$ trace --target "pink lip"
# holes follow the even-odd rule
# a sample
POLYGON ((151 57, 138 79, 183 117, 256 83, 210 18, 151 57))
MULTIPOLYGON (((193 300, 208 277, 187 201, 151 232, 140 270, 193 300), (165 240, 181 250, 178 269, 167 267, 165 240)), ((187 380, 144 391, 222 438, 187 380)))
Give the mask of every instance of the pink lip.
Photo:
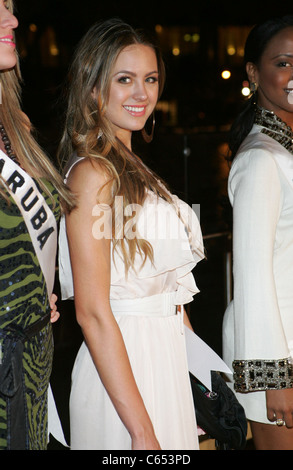
POLYGON ((14 42, 13 37, 12 35, 8 35, 6 36, 0 37, 0 42, 7 44, 7 45, 15 47, 15 43, 14 42), (5 41, 5 39, 9 39, 12 41, 5 41))

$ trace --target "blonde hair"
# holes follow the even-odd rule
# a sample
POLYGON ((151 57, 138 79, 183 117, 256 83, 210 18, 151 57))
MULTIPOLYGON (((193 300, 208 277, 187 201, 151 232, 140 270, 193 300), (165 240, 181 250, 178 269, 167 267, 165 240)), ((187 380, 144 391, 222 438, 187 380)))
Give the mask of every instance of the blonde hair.
MULTIPOLYGON (((126 47, 133 44, 141 44, 149 46, 155 51, 157 59, 159 76, 159 97, 163 89, 165 77, 164 65, 159 51, 156 47, 142 32, 134 30, 132 27, 118 19, 112 19, 105 22, 94 24, 79 43, 69 73, 68 99, 65 127, 59 150, 59 156, 64 166, 75 151, 80 157, 87 157, 98 163, 108 176, 111 187, 111 204, 113 209, 115 196, 123 196, 123 205, 136 204, 142 205, 146 196, 146 190, 150 190, 172 204, 172 198, 165 186, 151 170, 116 138, 104 113, 109 97, 111 71, 121 51, 126 47), (98 99, 94 101, 92 90, 97 89, 98 99)), ((130 240, 127 236, 117 238, 114 233, 115 221, 115 211, 112 210, 112 228, 113 248, 120 247, 124 258, 126 272, 134 263, 135 255, 138 250, 143 256, 143 264, 148 256, 153 262, 153 254, 151 245, 146 240, 135 238, 130 240)), ((123 223, 125 229, 126 218, 123 223)))
MULTIPOLYGON (((63 179, 48 157, 47 157, 34 138, 32 134, 32 128, 25 114, 22 112, 20 104, 21 88, 21 75, 19 65, 18 56, 16 66, 11 69, 0 72, 1 99, 0 110, 0 119, 4 127, 13 148, 13 152, 17 157, 19 161, 29 173, 35 177, 41 187, 47 195, 51 197, 51 194, 42 180, 44 178, 50 181, 59 193, 62 205, 65 210, 69 210, 74 206, 72 196, 63 183, 63 179)), ((7 199, 7 189, 3 180, 0 179, 0 195, 7 199)), ((12 14, 13 12, 13 0, 7 0, 6 5, 12 14)))

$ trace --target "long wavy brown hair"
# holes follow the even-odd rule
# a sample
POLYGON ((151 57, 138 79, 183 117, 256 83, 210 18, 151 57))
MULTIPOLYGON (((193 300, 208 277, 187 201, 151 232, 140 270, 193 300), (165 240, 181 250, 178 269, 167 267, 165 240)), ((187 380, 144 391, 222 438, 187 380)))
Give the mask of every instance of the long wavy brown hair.
MULTIPOLYGON (((40 186, 48 196, 52 197, 47 186, 43 183, 43 178, 49 180, 54 186, 58 192, 64 209, 69 211, 73 206, 74 201, 71 194, 64 184, 63 179, 49 158, 40 147, 33 135, 33 129, 26 116, 21 109, 21 84, 22 80, 19 65, 18 56, 17 59, 17 65, 11 69, 0 72, 1 99, 0 110, 0 119, 10 140, 14 153, 19 161, 26 171, 37 180, 40 186)), ((8 195, 4 180, 0 180, 0 196, 7 199, 8 195)), ((5 5, 13 14, 13 0, 7 0, 5 5)))
MULTIPOLYGON (((64 131, 59 150, 59 158, 64 168, 74 152, 81 157, 86 157, 98 163, 108 176, 108 182, 111 188, 111 199, 110 204, 113 209, 115 196, 123 196, 123 209, 130 204, 137 204, 142 205, 146 197, 146 190, 150 190, 172 204, 172 198, 164 183, 132 152, 128 149, 117 139, 105 114, 109 96, 111 72, 119 54, 126 47, 133 44, 142 44, 150 47, 155 51, 157 59, 159 76, 159 97, 162 92, 165 79, 165 70, 163 60, 157 47, 143 32, 135 30, 130 26, 119 19, 112 19, 105 22, 94 24, 82 39, 77 47, 69 73, 69 78, 67 88, 67 108, 64 131), (95 88, 98 93, 98 99, 94 100, 92 92, 95 88)), ((124 258, 126 271, 134 264, 135 255, 138 250, 143 257, 143 264, 147 258, 153 259, 152 247, 146 240, 130 237, 124 232, 124 237, 115 237, 114 229, 119 222, 115 218, 115 211, 112 209, 112 232, 113 248, 120 247, 124 258)), ((123 223, 125 231, 127 219, 125 218, 123 223)), ((99 199, 99 193, 97 193, 97 202, 104 202, 99 199)))

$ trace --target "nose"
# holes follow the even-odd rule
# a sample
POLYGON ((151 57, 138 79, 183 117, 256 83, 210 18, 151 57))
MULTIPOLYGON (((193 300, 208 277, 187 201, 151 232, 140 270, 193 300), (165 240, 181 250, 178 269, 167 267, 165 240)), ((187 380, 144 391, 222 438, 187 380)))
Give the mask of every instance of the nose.
POLYGON ((138 101, 145 101, 147 98, 148 97, 146 89, 145 82, 140 82, 140 81, 136 83, 136 84, 133 95, 133 98, 138 101))
POLYGON ((8 10, 5 8, 4 7, 4 11, 0 13, 0 27, 3 29, 16 29, 18 26, 18 21, 16 17, 8 10))

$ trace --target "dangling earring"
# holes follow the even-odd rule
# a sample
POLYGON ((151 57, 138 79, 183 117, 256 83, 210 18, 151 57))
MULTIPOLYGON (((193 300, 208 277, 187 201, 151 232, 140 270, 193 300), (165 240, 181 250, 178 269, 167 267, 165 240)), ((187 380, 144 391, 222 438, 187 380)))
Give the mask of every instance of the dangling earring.
POLYGON ((100 129, 99 129, 97 137, 97 140, 101 139, 103 135, 103 131, 100 129))
POLYGON ((153 116, 152 123, 152 127, 151 132, 149 135, 146 131, 144 127, 142 130, 142 135, 145 141, 145 142, 150 143, 153 139, 155 124, 155 114, 153 111, 152 118, 153 116))
POLYGON ((251 94, 250 96, 253 107, 257 105, 257 96, 256 91, 257 93, 258 86, 256 82, 252 82, 250 86, 251 94))

